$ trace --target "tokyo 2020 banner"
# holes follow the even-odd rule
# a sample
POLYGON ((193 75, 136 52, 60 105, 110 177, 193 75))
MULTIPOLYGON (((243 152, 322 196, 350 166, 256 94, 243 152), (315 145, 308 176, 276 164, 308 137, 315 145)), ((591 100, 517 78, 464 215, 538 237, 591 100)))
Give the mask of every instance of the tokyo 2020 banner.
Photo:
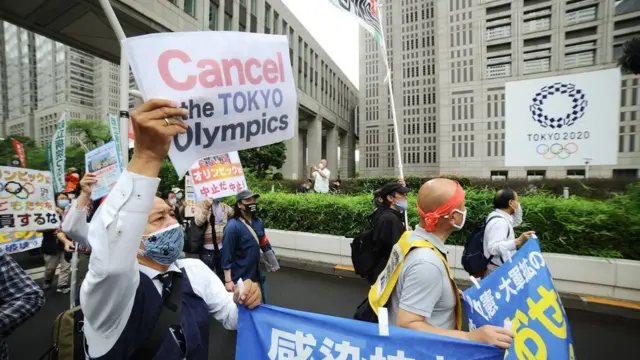
POLYGON ((605 70, 510 82, 506 84, 505 166, 569 166, 584 165, 586 161, 593 165, 613 165, 617 163, 620 92, 620 72, 618 68, 605 70))

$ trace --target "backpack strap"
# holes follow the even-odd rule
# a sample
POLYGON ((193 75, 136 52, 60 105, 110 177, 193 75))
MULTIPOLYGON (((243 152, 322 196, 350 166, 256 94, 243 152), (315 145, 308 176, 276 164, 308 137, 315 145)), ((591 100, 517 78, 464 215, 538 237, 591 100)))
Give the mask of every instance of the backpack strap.
POLYGON ((132 359, 153 359, 170 331, 170 326, 175 325, 180 325, 181 321, 182 299, 182 278, 183 274, 174 271, 172 274, 172 282, 170 294, 164 299, 163 304, 152 333, 136 350, 132 359))
MULTIPOLYGON (((485 223, 485 233, 486 231, 486 225, 492 220, 498 218, 502 219, 506 221, 501 215, 494 215, 486 220, 485 223)), ((492 261, 493 257, 494 259, 494 255, 490 255, 488 259, 487 258, 488 263, 489 263, 495 266, 500 266, 492 261)), ((510 231, 510 227, 508 227, 508 230, 507 237, 509 237, 511 232, 510 231)), ((504 262, 502 255, 500 255, 500 260, 503 264, 504 262)), ((483 235, 483 245, 484 243, 484 233, 483 235)))

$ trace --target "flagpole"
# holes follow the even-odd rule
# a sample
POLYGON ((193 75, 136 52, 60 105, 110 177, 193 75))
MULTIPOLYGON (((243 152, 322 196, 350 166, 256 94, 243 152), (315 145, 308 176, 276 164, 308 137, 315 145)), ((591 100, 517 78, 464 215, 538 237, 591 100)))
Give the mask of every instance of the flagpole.
POLYGON ((120 109, 120 142, 121 146, 122 160, 125 164, 128 163, 129 148, 128 145, 129 111, 129 64, 122 41, 126 39, 126 35, 111 5, 109 0, 99 0, 101 6, 120 44, 120 97, 119 101, 120 109))
MULTIPOLYGON (((383 21, 384 18, 382 12, 383 4, 376 5, 378 20, 380 24, 380 35, 383 39, 379 42, 386 71, 386 76, 384 81, 388 84, 389 95, 392 114, 392 117, 397 157, 397 165, 399 173, 399 177, 404 181, 404 175, 402 159, 402 154, 399 135, 398 121, 397 120, 395 103, 391 73, 391 69, 388 60, 388 54, 386 46, 386 38, 384 34, 384 27, 385 23, 383 21)), ((409 227, 407 211, 404 212, 405 224, 408 230, 409 227)))

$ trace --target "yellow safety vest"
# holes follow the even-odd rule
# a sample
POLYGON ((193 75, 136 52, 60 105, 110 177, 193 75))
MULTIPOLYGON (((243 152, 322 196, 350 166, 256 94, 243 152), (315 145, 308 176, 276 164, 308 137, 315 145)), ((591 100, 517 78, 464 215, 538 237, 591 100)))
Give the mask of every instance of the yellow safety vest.
POLYGON ((392 250, 389 260, 386 266, 379 276, 376 282, 371 288, 368 296, 369 302, 375 313, 378 314, 378 308, 386 305, 396 285, 406 257, 409 252, 415 248, 427 248, 432 249, 443 262, 449 276, 456 301, 455 313, 456 319, 456 330, 462 330, 462 302, 448 262, 441 252, 435 248, 433 244, 426 240, 416 240, 409 242, 408 239, 412 232, 406 231, 392 250))

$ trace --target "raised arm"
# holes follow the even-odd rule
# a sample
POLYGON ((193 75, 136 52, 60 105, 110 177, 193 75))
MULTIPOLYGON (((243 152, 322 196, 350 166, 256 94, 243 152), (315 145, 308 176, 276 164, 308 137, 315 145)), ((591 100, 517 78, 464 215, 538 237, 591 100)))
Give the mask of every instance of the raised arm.
POLYGON ((186 125, 176 118, 186 115, 186 111, 166 100, 151 99, 130 114, 135 134, 135 150, 133 158, 106 199, 92 219, 89 231, 89 242, 92 249, 88 272, 81 289, 81 298, 88 336, 101 338, 99 349, 93 354, 99 354, 113 345, 121 333, 131 312, 136 290, 139 283, 138 263, 136 257, 160 181, 157 177, 164 158, 168 152, 173 136, 184 133, 186 125))
POLYGON ((87 221, 87 208, 91 203, 91 187, 96 181, 95 176, 91 173, 86 173, 80 182, 81 188, 82 190, 79 196, 68 210, 64 217, 64 220, 62 224, 62 231, 74 241, 83 246, 89 246, 88 238, 89 230, 89 225, 87 221))
POLYGON ((127 171, 124 171, 99 211, 93 218, 89 226, 89 244, 92 249, 89 265, 89 270, 82 285, 80 294, 84 315, 92 330, 107 338, 121 322, 122 318, 126 319, 130 314, 139 280, 138 266, 136 256, 159 183, 159 179, 136 174, 136 165, 140 160, 134 157, 127 171))

